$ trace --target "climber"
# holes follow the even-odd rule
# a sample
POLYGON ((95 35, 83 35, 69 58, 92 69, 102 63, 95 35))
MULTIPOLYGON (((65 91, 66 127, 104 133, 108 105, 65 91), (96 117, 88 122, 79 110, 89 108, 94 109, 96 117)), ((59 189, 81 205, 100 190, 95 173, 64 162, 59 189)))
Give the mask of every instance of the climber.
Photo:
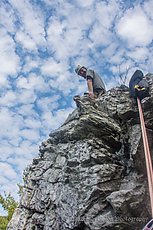
POLYGON ((87 80, 88 92, 88 94, 90 98, 95 98, 93 97, 98 98, 96 97, 100 96, 106 92, 105 86, 101 78, 95 71, 91 69, 87 69, 86 67, 80 65, 79 64, 75 70, 76 73, 80 76, 87 80))
MULTIPOLYGON (((143 74, 142 71, 138 70, 136 70, 132 76, 129 83, 130 93, 131 97, 137 102, 140 120, 142 134, 142 138, 144 147, 144 153, 146 165, 146 168, 148 183, 149 194, 150 200, 151 213, 152 217, 153 218, 153 172, 152 159, 150 151, 149 145, 146 128, 145 126, 145 122, 143 114, 143 112, 141 104, 141 100, 145 98, 150 96, 149 93, 149 85, 147 81, 143 78, 143 74)), ((153 230, 153 219, 152 220, 145 226, 144 230, 153 230)))
POLYGON ((149 85, 148 83, 144 78, 143 74, 141 70, 136 70, 132 76, 129 83, 130 95, 132 98, 136 99, 137 97, 141 100, 146 97, 147 97, 151 96, 149 94, 149 85))

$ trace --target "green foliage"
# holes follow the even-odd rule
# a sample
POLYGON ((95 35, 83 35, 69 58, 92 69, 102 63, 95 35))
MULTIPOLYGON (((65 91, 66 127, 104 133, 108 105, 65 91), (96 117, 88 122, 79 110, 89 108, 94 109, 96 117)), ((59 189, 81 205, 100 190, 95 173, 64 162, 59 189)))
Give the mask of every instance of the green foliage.
POLYGON ((5 230, 9 221, 11 220, 13 214, 15 209, 16 209, 18 204, 15 200, 11 195, 12 194, 7 194, 9 195, 5 194, 3 197, 0 193, 0 203, 4 209, 6 212, 7 210, 7 216, 0 216, 0 230, 5 230))
POLYGON ((6 230, 7 225, 9 221, 8 221, 7 217, 3 216, 0 216, 0 230, 6 230))

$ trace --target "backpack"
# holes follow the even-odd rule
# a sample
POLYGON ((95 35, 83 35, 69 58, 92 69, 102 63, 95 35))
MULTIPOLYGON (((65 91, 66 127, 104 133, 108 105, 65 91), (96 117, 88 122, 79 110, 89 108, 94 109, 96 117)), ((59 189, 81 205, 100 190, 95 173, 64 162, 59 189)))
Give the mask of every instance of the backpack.
POLYGON ((149 97, 149 85, 147 81, 143 78, 143 74, 141 70, 136 70, 132 76, 129 83, 130 96, 135 99, 138 97, 141 100, 146 97, 149 97))

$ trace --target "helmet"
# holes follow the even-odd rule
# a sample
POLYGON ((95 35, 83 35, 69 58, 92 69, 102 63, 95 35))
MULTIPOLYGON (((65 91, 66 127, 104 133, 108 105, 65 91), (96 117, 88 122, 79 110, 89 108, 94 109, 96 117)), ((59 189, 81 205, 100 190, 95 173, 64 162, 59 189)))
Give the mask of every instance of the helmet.
POLYGON ((79 74, 80 69, 85 68, 86 69, 84 66, 78 65, 75 70, 76 73, 79 74))

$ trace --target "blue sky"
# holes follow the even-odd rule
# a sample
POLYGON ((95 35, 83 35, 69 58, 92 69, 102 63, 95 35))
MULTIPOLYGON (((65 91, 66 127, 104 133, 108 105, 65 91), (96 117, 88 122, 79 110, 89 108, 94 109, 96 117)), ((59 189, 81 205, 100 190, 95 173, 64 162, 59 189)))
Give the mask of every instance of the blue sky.
POLYGON ((152 0, 148 1, 96 0, 41 0, 0 0, 0 61, 1 65, 0 72, 0 169, 0 194, 4 191, 12 193, 15 198, 17 198, 17 183, 22 183, 22 175, 23 171, 28 164, 32 162, 32 158, 38 155, 38 148, 41 142, 46 139, 51 131, 57 128, 63 123, 67 116, 75 107, 72 97, 77 94, 81 94, 87 90, 86 82, 81 80, 74 72, 75 66, 78 64, 84 65, 97 71, 102 77, 108 90, 112 87, 120 84, 119 74, 125 75, 127 68, 128 70, 126 85, 134 70, 140 68, 145 74, 148 72, 153 72, 153 13, 152 15, 153 4, 152 0))

